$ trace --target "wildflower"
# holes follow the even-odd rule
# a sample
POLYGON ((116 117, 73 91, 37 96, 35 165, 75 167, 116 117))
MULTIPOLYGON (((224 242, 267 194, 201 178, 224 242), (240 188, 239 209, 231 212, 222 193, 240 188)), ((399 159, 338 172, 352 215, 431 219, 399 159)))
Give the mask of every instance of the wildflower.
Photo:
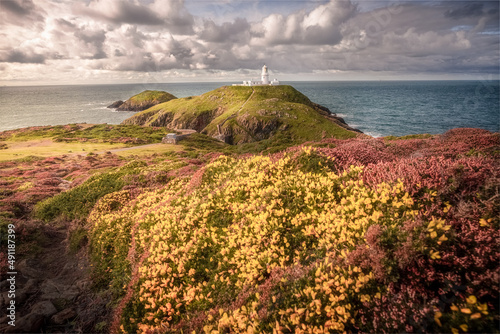
POLYGON ((477 298, 473 295, 470 295, 470 296, 466 298, 466 302, 469 304, 473 304, 472 305, 476 303, 477 302, 477 298))
POLYGON ((436 313, 435 311, 434 318, 435 322, 441 327, 442 325, 439 319, 442 317, 442 313, 438 311, 436 313))

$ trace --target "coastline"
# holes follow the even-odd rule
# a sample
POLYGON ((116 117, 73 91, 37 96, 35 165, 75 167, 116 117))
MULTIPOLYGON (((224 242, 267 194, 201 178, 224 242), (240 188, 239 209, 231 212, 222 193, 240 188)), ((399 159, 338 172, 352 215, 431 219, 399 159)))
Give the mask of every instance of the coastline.
MULTIPOLYGON (((499 131, 499 123, 497 113, 499 106, 499 81, 404 81, 395 82, 288 82, 313 101, 328 108, 334 113, 343 118, 349 125, 375 137, 382 137, 391 135, 400 136, 422 133, 440 134, 457 127, 482 128, 491 131, 499 131)), ((218 82, 204 83, 174 83, 137 84, 88 86, 30 87, 22 87, 8 88, 7 93, 0 95, 0 127, 21 128, 31 125, 66 124, 87 122, 117 124, 134 114, 132 113, 115 112, 105 107, 119 99, 123 100, 146 89, 157 89, 167 91, 178 97, 195 96, 219 87, 225 83, 218 82), (13 103, 17 100, 23 103, 13 103)))

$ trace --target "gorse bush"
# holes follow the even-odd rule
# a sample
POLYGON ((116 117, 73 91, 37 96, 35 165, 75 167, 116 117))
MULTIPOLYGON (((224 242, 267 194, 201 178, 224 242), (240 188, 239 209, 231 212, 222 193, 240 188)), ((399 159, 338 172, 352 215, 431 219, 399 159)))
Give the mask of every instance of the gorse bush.
POLYGON ((70 220, 80 218, 85 218, 89 213, 98 199, 107 194, 113 192, 120 190, 125 184, 120 173, 106 173, 93 176, 87 181, 67 192, 62 193, 39 203, 35 208, 35 216, 47 222, 53 220, 57 217, 63 217, 70 220))
POLYGON ((91 257, 94 265, 93 275, 103 285, 110 285, 117 296, 124 296, 117 311, 115 330, 126 332, 203 332, 207 333, 244 332, 266 333, 379 332, 496 332, 498 327, 499 280, 498 217, 499 168, 493 159, 477 157, 393 160, 380 144, 353 145, 359 154, 356 161, 345 148, 302 148, 268 157, 254 156, 239 159, 221 156, 188 178, 181 173, 167 185, 137 195, 127 190, 103 196, 89 216, 91 257), (383 159, 372 158, 381 152, 383 159))
POLYGON ((119 168, 115 171, 107 172, 92 176, 82 184, 68 191, 50 198, 37 204, 34 211, 36 217, 48 222, 58 217, 62 217, 70 220, 86 218, 98 200, 107 194, 121 190, 126 184, 125 176, 137 174, 141 173, 143 167, 147 166, 146 162, 134 161, 124 166, 119 168))
POLYGON ((35 217, 48 222, 57 218, 63 218, 71 220, 76 219, 85 219, 99 199, 108 194, 121 190, 125 187, 133 189, 165 184, 171 178, 170 173, 179 171, 187 163, 181 160, 177 161, 165 161, 150 165, 146 161, 134 160, 121 167, 105 172, 94 175, 81 184, 67 191, 50 198, 37 204, 34 211, 35 217))

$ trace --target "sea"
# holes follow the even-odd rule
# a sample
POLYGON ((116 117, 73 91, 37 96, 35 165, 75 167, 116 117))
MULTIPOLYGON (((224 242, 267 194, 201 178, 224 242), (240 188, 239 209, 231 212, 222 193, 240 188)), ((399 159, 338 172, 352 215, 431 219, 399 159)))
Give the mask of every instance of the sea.
MULTIPOLYGON (((281 82, 291 85, 315 102, 328 108, 334 113, 343 118, 351 126, 373 137, 394 136, 401 136, 424 133, 437 134, 443 133, 453 128, 464 127, 480 128, 495 132, 500 130, 500 113, 499 80, 494 80, 476 81, 382 81, 356 82, 352 81, 340 82, 281 82)), ((197 82, 195 83, 164 83, 142 84, 45 86, 14 86, 0 87, 0 131, 15 129, 32 126, 69 124, 74 123, 99 123, 118 124, 134 114, 134 112, 119 112, 106 107, 113 102, 126 99, 145 90, 164 90, 178 97, 183 97, 199 95, 224 85, 230 85, 234 82, 197 82)))

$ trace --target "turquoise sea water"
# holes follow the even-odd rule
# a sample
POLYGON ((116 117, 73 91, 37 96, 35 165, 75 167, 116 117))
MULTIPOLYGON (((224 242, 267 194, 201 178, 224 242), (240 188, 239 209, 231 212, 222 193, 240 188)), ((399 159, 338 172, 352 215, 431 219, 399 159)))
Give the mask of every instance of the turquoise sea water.
MULTIPOLYGON (((372 136, 403 135, 422 133, 438 134, 457 127, 475 127, 493 131, 499 131, 500 119, 499 81, 423 81, 357 82, 282 82, 291 85, 309 97, 312 101, 328 107, 331 111, 344 118, 348 124, 372 136)), ((0 131, 38 125, 53 125, 84 122, 117 124, 134 114, 133 112, 117 112, 105 107, 117 100, 123 100, 146 89, 154 89, 165 90, 179 97, 199 95, 231 82, 215 82, 213 83, 184 83, 105 85, 63 86, 0 87, 0 131)))

